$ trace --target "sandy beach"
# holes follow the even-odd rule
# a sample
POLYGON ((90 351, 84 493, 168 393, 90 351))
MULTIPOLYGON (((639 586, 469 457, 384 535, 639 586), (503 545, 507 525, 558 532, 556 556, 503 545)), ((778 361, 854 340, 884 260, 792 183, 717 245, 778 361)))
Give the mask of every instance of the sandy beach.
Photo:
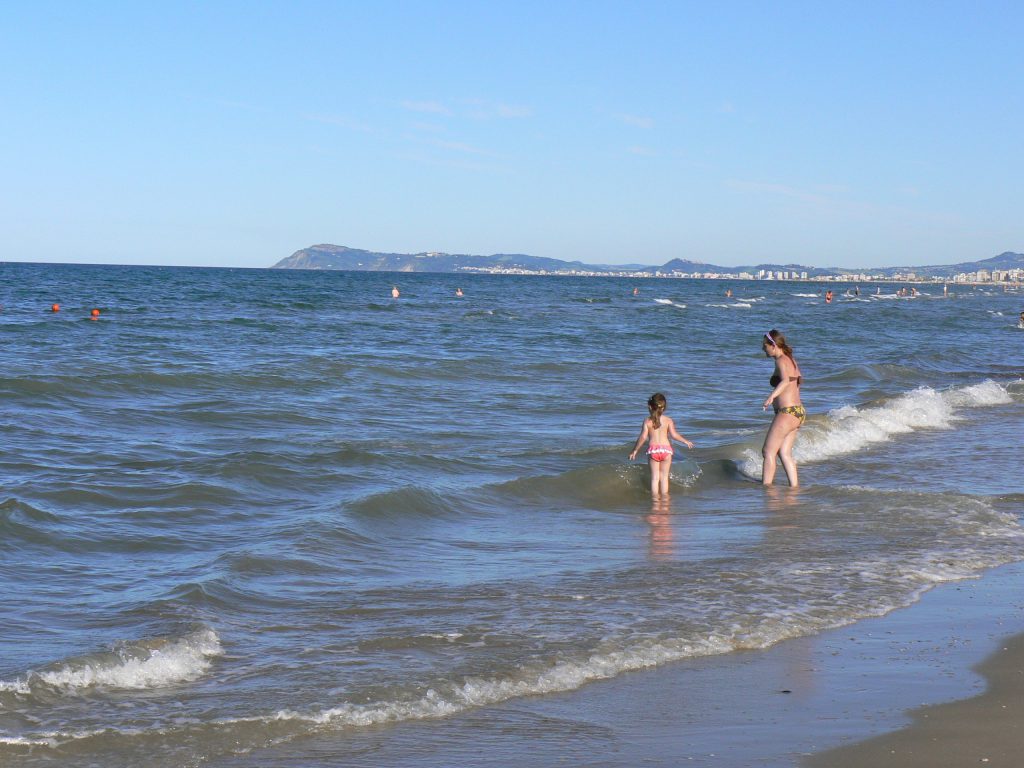
POLYGON ((1019 766, 1024 752, 1024 635, 1015 635, 975 669, 986 679, 987 687, 982 694, 963 700, 921 708, 913 712, 913 723, 909 727, 862 742, 822 753, 807 761, 808 768, 859 768, 863 766, 902 766, 906 768, 938 768, 975 765, 1019 766))

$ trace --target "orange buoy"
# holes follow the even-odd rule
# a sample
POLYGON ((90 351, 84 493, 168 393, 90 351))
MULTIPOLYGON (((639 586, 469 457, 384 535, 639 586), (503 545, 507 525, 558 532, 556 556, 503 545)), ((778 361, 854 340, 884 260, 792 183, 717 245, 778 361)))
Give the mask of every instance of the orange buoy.
POLYGON ((51 311, 53 312, 57 312, 60 310, 60 306, 58 303, 54 303, 51 307, 51 311))

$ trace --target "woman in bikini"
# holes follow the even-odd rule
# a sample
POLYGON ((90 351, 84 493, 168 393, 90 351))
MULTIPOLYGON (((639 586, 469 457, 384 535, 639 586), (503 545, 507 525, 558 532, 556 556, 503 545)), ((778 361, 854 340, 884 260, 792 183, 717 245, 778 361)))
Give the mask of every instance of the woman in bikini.
POLYGON ((651 472, 651 492, 653 497, 667 496, 669 492, 669 482, 673 451, 670 439, 683 443, 690 449, 695 445, 677 431, 673 420, 664 414, 667 404, 665 396, 657 392, 647 401, 650 415, 644 422, 634 448, 629 457, 631 461, 635 458, 644 442, 649 440, 648 455, 651 472))
POLYGON ((762 485, 769 485, 773 483, 777 467, 776 456, 780 458, 791 487, 798 487, 797 466, 791 454, 798 430, 807 418, 800 396, 801 374, 790 347, 780 331, 773 329, 762 337, 762 348, 767 357, 775 359, 775 370, 769 382, 774 389, 764 403, 764 408, 773 407, 775 415, 765 439, 762 450, 763 458, 762 485))

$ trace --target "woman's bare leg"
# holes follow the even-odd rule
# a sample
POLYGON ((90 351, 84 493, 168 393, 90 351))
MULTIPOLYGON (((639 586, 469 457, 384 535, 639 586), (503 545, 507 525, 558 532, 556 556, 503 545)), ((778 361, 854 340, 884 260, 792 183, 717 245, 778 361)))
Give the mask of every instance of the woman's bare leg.
POLYGON ((792 454, 793 448, 798 431, 798 427, 787 434, 783 439, 779 455, 788 480, 791 487, 799 487, 797 466, 792 454))
POLYGON ((799 419, 789 414, 778 413, 775 417, 766 436, 762 450, 763 460, 762 485, 769 485, 773 483, 777 468, 776 457, 782 449, 785 438, 799 427, 799 419))

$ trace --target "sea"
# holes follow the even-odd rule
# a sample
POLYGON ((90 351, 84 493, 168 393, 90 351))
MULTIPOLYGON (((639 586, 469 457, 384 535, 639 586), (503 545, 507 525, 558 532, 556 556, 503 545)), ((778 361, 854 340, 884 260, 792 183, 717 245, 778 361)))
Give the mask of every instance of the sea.
MULTIPOLYGON (((373 766, 375 750, 413 722, 419 735, 387 764, 430 764, 431 749, 499 732, 511 702, 568 693, 642 670, 753 652, 905 608, 933 587, 1024 559, 1024 484, 1020 453, 1024 422, 1024 292, 1015 287, 917 284, 917 296, 900 296, 896 285, 797 282, 311 271, 0 263, 0 591, 0 766, 373 766), (801 487, 760 486, 760 447, 772 415, 762 409, 772 369, 760 342, 771 327, 786 334, 801 368, 808 419, 795 444, 801 487), (627 460, 654 392, 666 394, 669 414, 695 447, 677 446, 669 500, 651 499, 646 462, 627 460)), ((576 747, 602 749, 601 738, 579 728, 576 747)))

